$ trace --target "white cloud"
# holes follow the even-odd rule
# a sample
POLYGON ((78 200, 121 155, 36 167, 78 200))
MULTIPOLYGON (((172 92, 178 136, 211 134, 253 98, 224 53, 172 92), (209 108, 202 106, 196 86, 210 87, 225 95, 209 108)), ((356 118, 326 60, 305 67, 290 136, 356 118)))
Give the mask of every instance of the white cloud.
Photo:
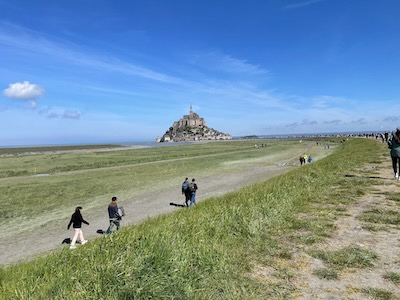
POLYGON ((343 122, 340 120, 331 120, 330 121, 326 121, 323 123, 327 124, 334 125, 338 125, 343 122))
POLYGON ((24 51, 48 56, 50 58, 66 61, 75 64, 84 65, 93 68, 99 69, 108 72, 115 72, 140 77, 151 80, 167 83, 179 83, 181 79, 135 64, 120 60, 114 57, 97 55, 93 52, 89 53, 81 50, 79 46, 73 43, 50 36, 5 22, 0 21, 0 25, 6 29, 0 33, 0 42, 18 51, 24 51))
POLYGON ((209 51, 211 52, 196 54, 192 59, 192 63, 199 65, 206 68, 220 71, 233 74, 252 75, 265 75, 269 73, 269 71, 257 65, 249 63, 247 60, 243 59, 236 58, 226 54, 221 53, 217 51, 209 51))
POLYGON ((356 120, 351 121, 351 123, 358 124, 367 124, 367 123, 365 118, 361 118, 356 120))
POLYGON ((400 117, 394 116, 387 116, 389 117, 385 117, 383 120, 383 121, 388 122, 396 122, 400 120, 400 117))
POLYGON ((307 6, 320 2, 325 1, 323 0, 310 0, 308 1, 301 2, 299 3, 291 4, 284 6, 284 9, 293 9, 307 6))
POLYGON ((67 110, 63 113, 62 117, 66 119, 80 119, 81 115, 82 117, 82 112, 78 111, 67 110))
POLYGON ((301 124, 302 126, 306 126, 315 125, 319 123, 316 121, 311 121, 307 119, 304 119, 301 124))
POLYGON ((19 83, 19 82, 11 84, 9 84, 9 87, 4 90, 3 91, 3 95, 8 98, 13 99, 28 101, 29 103, 30 108, 34 109, 37 105, 37 104, 36 100, 44 94, 44 89, 39 86, 35 84, 33 84, 28 81, 23 81, 25 82, 19 83))
POLYGON ((60 116, 57 114, 58 113, 52 112, 48 114, 47 117, 49 119, 57 118, 60 116))
POLYGON ((261 75, 266 74, 269 72, 268 71, 262 68, 257 65, 254 65, 250 64, 245 60, 234 58, 228 55, 226 55, 222 57, 220 65, 221 68, 227 71, 241 73, 245 73, 255 75, 261 75))
POLYGON ((26 100, 34 100, 40 97, 44 94, 44 89, 35 84, 32 84, 28 81, 23 81, 25 82, 19 83, 19 82, 11 84, 9 84, 9 87, 3 91, 3 95, 8 98, 26 100))

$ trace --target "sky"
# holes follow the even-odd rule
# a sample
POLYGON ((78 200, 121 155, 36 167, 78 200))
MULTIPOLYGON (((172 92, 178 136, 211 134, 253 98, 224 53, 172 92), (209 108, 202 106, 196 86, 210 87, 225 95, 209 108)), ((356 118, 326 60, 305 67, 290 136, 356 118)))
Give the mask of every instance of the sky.
POLYGON ((400 0, 206 0, 198 1, 176 0, 34 0, 0 0, 0 146, 78 144, 153 141, 192 109, 206 120, 207 126, 234 136, 376 131, 394 130, 400 124, 400 0))

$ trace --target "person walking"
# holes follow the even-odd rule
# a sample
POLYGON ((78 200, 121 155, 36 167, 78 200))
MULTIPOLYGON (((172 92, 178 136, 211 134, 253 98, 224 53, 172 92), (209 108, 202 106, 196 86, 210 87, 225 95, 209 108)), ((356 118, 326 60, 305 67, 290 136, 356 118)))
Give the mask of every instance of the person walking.
POLYGON ((190 184, 190 188, 189 186, 191 198, 190 197, 191 202, 190 200, 190 205, 188 206, 194 205, 192 204, 196 204, 195 202, 196 192, 198 188, 197 184, 196 183, 194 178, 193 178, 191 183, 190 184))
POLYGON ((308 157, 306 153, 304 153, 303 156, 303 163, 306 164, 308 159, 308 157))
POLYGON ((71 224, 73 224, 74 232, 74 236, 71 242, 70 249, 74 249, 77 247, 75 246, 78 236, 79 236, 81 244, 83 245, 88 242, 84 238, 83 233, 81 229, 82 225, 82 223, 89 225, 89 223, 83 219, 81 212, 82 208, 83 207, 80 206, 76 207, 75 212, 72 214, 71 219, 67 227, 68 231, 70 228, 71 224))
POLYGON ((392 134, 388 140, 388 146, 390 150, 390 153, 392 161, 392 167, 394 172, 394 176, 396 180, 400 180, 399 174, 400 162, 400 128, 396 128, 396 132, 392 133, 392 134))
POLYGON ((185 206, 188 208, 191 195, 189 187, 189 183, 188 178, 185 178, 185 180, 182 184, 182 193, 185 197, 185 206))
POLYGON ((117 197, 113 196, 112 199, 111 203, 108 205, 109 225, 108 229, 106 230, 106 234, 107 236, 111 232, 115 225, 117 231, 118 229, 119 231, 121 217, 119 213, 119 209, 117 203, 117 197))

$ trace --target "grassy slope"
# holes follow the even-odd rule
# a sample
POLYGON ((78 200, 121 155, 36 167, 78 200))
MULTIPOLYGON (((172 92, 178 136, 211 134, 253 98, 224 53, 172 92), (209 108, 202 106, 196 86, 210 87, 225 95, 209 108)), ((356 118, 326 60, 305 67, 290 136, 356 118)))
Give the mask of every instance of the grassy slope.
POLYGON ((368 178, 347 178, 343 176, 364 164, 382 158, 383 147, 374 140, 357 139, 346 142, 341 150, 324 159, 262 183, 243 188, 237 192, 203 202, 194 209, 180 211, 148 221, 138 226, 128 227, 107 239, 100 239, 72 252, 68 249, 34 261, 2 269, 0 274, 1 292, 3 299, 203 299, 247 299, 286 298, 293 292, 290 284, 265 282, 253 276, 254 265, 271 265, 290 281, 288 272, 279 266, 279 260, 290 260, 291 252, 287 244, 294 241, 293 230, 308 230, 316 241, 327 236, 332 229, 332 221, 325 211, 315 211, 315 220, 303 220, 297 216, 303 211, 313 211, 312 203, 324 201, 331 204, 345 203, 362 194, 368 183, 368 178))
POLYGON ((0 226, 7 226, 13 232, 31 228, 58 219, 78 203, 85 207, 95 208, 105 203, 98 199, 107 199, 116 194, 126 199, 141 193, 168 186, 173 186, 187 176, 210 176, 228 172, 245 167, 238 162, 242 160, 247 162, 252 159, 261 159, 265 163, 273 164, 284 158, 275 156, 280 153, 288 155, 288 148, 293 150, 294 156, 304 150, 305 146, 296 142, 269 142, 268 148, 254 149, 254 142, 228 142, 176 147, 168 147, 120 151, 85 153, 69 153, 45 154, 1 157, 1 172, 4 176, 17 171, 24 174, 37 168, 38 173, 51 173, 55 175, 38 177, 32 176, 21 176, 0 178, 0 206, 3 207, 0 226))

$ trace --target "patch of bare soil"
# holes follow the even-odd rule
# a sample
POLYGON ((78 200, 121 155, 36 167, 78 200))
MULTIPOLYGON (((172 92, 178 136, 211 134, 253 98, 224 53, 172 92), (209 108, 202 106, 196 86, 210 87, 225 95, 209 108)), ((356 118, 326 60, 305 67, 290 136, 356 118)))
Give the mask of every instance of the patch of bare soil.
POLYGON ((390 200, 387 193, 399 193, 400 181, 394 180, 391 166, 387 163, 379 165, 374 176, 379 185, 374 186, 372 192, 361 197, 342 214, 338 218, 335 223, 335 228, 333 236, 322 243, 295 250, 293 275, 296 292, 295 299, 394 299, 400 299, 400 287, 390 280, 384 277, 393 272, 400 275, 400 252, 399 225, 383 224, 361 221, 360 216, 371 210, 388 211, 400 213, 400 206, 396 201, 390 200), (354 246, 371 251, 377 255, 372 267, 346 269, 340 270, 338 279, 325 279, 317 277, 314 272, 319 269, 327 267, 323 261, 307 254, 309 250, 321 250, 334 251, 350 246, 354 246), (371 293, 366 293, 367 289, 371 293))

